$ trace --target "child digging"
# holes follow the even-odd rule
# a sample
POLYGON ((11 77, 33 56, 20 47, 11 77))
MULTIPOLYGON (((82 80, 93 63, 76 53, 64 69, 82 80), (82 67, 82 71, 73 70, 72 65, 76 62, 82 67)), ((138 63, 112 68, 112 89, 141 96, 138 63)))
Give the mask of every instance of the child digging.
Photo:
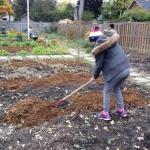
POLYGON ((92 51, 93 55, 94 55, 96 60, 96 64, 93 76, 91 79, 91 81, 92 81, 96 80, 99 76, 99 75, 102 70, 103 77, 105 81, 105 84, 103 90, 103 111, 95 116, 99 119, 107 120, 111 120, 109 113, 110 95, 111 90, 113 90, 118 106, 118 108, 115 113, 117 115, 122 117, 126 117, 128 115, 127 114, 124 108, 124 104, 122 94, 120 89, 124 81, 129 77, 130 73, 130 63, 128 58, 121 46, 117 43, 118 38, 119 40, 119 34, 118 36, 117 32, 113 32, 111 37, 109 38, 104 36, 100 36, 96 41, 94 48, 92 51))

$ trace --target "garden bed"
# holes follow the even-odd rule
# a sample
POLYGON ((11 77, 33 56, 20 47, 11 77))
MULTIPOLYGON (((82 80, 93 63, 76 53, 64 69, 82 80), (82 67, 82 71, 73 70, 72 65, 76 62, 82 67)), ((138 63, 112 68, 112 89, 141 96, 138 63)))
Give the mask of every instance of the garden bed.
MULTIPOLYGON (((123 97, 125 102, 125 107, 128 113, 128 117, 123 119, 113 114, 116 108, 116 102, 112 93, 111 96, 110 114, 112 120, 107 122, 95 118, 95 114, 102 110, 102 93, 104 82, 102 77, 87 86, 69 98, 56 111, 55 107, 57 101, 61 99, 90 80, 94 67, 77 60, 40 60, 36 61, 28 60, 9 60, 0 62, 0 100, 1 98, 0 107, 0 117, 1 121, 0 126, 0 146, 2 150, 15 149, 36 149, 69 150, 73 149, 88 150, 105 150, 103 149, 120 150, 142 149, 144 150, 149 149, 150 145, 150 95, 150 90, 146 87, 140 86, 128 80, 124 84, 122 88, 123 97)), ((144 71, 146 74, 150 73, 150 69, 147 69, 149 64, 147 63, 149 57, 142 55, 135 56, 131 54, 130 58, 132 67, 136 67, 137 71, 144 71)))

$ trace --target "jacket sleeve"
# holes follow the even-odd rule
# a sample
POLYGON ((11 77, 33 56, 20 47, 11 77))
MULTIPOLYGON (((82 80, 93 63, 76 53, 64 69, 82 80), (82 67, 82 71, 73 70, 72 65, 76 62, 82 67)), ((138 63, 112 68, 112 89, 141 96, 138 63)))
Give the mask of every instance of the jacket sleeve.
POLYGON ((99 77, 101 71, 102 71, 104 59, 104 52, 102 53, 97 56, 96 57, 96 66, 95 66, 93 78, 96 79, 99 77))

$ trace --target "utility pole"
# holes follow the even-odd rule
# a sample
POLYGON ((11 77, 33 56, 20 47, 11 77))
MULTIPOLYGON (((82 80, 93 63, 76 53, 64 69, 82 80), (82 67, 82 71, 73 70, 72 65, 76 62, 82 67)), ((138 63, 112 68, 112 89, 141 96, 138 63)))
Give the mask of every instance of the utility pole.
POLYGON ((28 35, 28 39, 30 39, 29 34, 29 0, 27 0, 27 23, 28 35))

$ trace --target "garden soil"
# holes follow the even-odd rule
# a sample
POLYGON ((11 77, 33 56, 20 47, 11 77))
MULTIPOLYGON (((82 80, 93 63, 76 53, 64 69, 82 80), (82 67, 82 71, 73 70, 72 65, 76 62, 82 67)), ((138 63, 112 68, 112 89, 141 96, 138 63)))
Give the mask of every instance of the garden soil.
MULTIPOLYGON (((111 121, 98 120, 94 115, 102 110, 102 94, 104 83, 102 76, 99 77, 95 82, 91 83, 67 99, 56 110, 56 103, 63 98, 90 80, 94 70, 94 66, 90 65, 78 60, 51 60, 46 59, 42 60, 9 60, 0 62, 0 134, 0 150, 7 150, 76 150, 76 149, 83 150, 134 150, 138 149, 143 150, 150 150, 150 88, 136 84, 131 79, 127 79, 122 88, 122 92, 128 116, 125 119, 115 115, 114 112, 116 110, 117 106, 113 93, 111 93, 110 113, 111 121)), ((150 73, 150 64, 149 66, 150 56, 133 54, 130 57, 131 65, 139 72, 150 73)))

